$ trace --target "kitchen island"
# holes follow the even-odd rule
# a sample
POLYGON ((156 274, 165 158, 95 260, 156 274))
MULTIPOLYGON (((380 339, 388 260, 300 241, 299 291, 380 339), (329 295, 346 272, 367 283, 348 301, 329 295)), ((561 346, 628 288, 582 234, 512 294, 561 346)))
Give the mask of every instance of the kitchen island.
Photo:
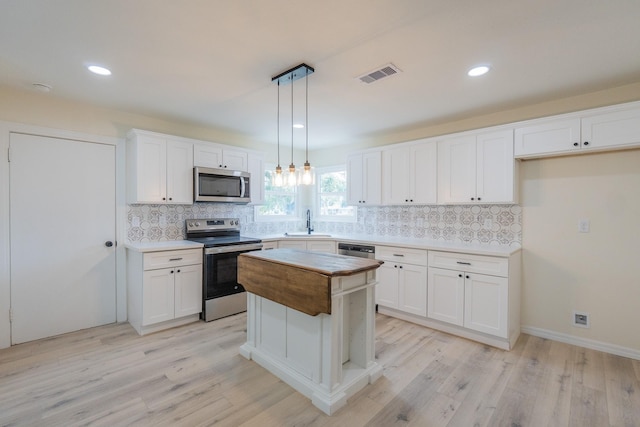
POLYGON ((315 406, 330 416, 345 405, 348 398, 361 389, 381 377, 382 369, 375 361, 375 271, 382 261, 289 249, 278 249, 268 251, 243 253, 238 258, 238 281, 248 292, 247 323, 247 341, 240 349, 241 355, 257 363, 310 399, 315 406))

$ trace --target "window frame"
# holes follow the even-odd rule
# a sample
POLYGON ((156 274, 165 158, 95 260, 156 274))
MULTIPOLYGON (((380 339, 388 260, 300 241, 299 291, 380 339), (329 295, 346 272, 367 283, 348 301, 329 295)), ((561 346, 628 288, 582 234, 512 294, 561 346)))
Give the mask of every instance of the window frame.
MULTIPOLYGON (((264 195, 265 203, 261 205, 254 205, 254 222, 292 222, 300 220, 299 209, 299 192, 297 188, 295 189, 294 196, 294 202, 295 206, 293 214, 289 215, 278 215, 264 214, 260 213, 261 208, 263 208, 266 203, 268 195, 271 192, 267 190, 265 183, 266 176, 263 176, 263 178, 260 182, 261 185, 265 186, 264 191, 264 195)), ((265 164, 265 174, 268 173, 273 174, 276 166, 275 164, 265 164)))
MULTIPOLYGON (((321 179, 321 175, 325 173, 340 172, 344 172, 346 177, 346 165, 345 164, 323 167, 319 167, 315 168, 315 181, 316 181, 314 190, 315 214, 314 216, 316 221, 335 222, 344 222, 353 223, 357 222, 357 207, 351 206, 354 215, 344 216, 336 216, 322 215, 320 214, 321 200, 321 195, 330 193, 323 193, 320 191, 321 179)), ((346 201, 347 194, 347 190, 343 194, 346 201)))

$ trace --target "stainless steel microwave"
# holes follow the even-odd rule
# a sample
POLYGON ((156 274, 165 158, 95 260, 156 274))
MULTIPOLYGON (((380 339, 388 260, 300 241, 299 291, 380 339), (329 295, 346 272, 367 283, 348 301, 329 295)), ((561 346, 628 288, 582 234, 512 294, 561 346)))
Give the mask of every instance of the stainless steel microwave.
POLYGON ((197 202, 220 202, 244 204, 250 202, 250 188, 251 178, 248 172, 223 169, 199 167, 194 167, 194 200, 197 202))

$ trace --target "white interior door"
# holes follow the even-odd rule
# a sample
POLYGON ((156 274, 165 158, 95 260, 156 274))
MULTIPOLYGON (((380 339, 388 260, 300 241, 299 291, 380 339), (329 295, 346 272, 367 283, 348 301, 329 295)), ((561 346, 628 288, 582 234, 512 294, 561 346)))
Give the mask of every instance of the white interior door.
POLYGON ((12 343, 15 344, 91 327, 116 322, 115 207, 115 146, 56 138, 12 133, 10 137, 10 218, 12 343), (106 241, 114 242, 114 246, 107 248, 106 241))

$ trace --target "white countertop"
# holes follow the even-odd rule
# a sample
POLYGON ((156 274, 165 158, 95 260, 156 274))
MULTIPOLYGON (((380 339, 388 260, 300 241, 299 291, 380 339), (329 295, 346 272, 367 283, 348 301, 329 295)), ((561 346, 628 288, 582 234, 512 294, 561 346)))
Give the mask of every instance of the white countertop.
POLYGON ((306 237, 300 236, 292 237, 288 237, 283 234, 273 234, 265 235, 246 233, 242 233, 244 235, 261 239, 264 241, 285 240, 305 239, 307 238, 315 240, 331 240, 342 243, 359 243, 371 245, 382 245, 399 246, 408 248, 456 252, 481 255, 507 257, 521 250, 521 247, 516 247, 493 245, 470 244, 449 242, 445 242, 413 238, 367 235, 346 235, 334 233, 327 233, 331 237, 306 237))
POLYGON ((125 248, 142 253, 148 252, 152 252, 172 250, 191 249, 198 249, 203 248, 204 244, 186 240, 178 240, 174 241, 149 242, 143 243, 125 243, 125 248))
MULTIPOLYGON (((522 250, 518 247, 458 243, 450 242, 443 242, 423 239, 383 236, 361 235, 347 235, 332 233, 326 237, 308 237, 304 236, 288 237, 283 234, 272 234, 266 235, 243 233, 243 235, 260 239, 264 241, 304 239, 323 240, 329 240, 346 243, 358 243, 372 245, 378 245, 399 246, 408 248, 454 252, 492 256, 507 257, 522 250)), ((203 244, 185 240, 168 241, 139 243, 125 243, 125 248, 143 253, 159 251, 202 248, 203 244)))

